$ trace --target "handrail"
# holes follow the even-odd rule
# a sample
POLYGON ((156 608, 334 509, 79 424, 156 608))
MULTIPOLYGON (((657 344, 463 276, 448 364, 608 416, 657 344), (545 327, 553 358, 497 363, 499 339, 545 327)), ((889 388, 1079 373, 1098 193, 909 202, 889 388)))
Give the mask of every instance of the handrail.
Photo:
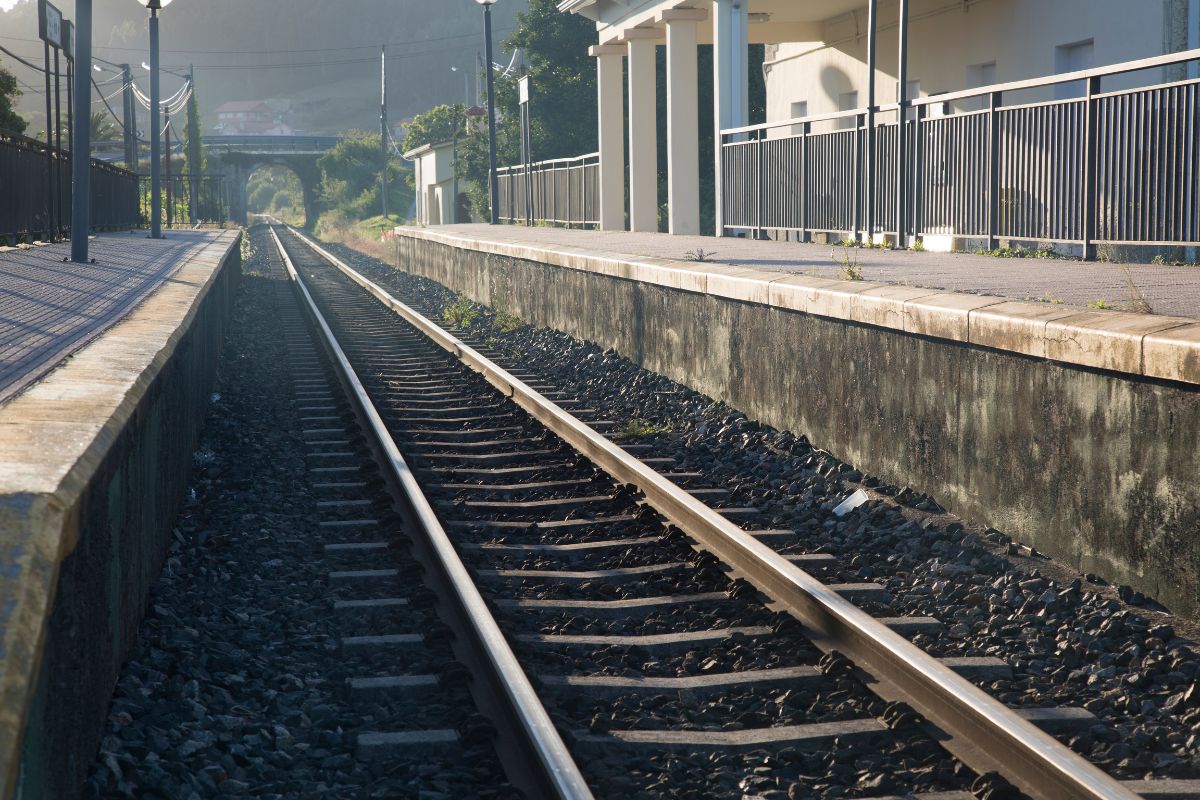
MULTIPOLYGON (((956 91, 907 100, 906 107, 926 106, 988 96, 994 94, 1041 88, 1152 69, 1200 60, 1200 48, 1100 67, 956 91)), ((721 137, 752 133, 801 124, 839 119, 868 113, 868 106, 854 109, 721 130, 721 137)), ((875 112, 880 113, 899 110, 898 103, 875 105, 875 112)))
POLYGON ((600 154, 597 152, 579 156, 544 160, 527 164, 520 164, 497 168, 497 174, 511 174, 514 172, 523 172, 527 169, 542 169, 549 165, 583 163, 590 159, 599 159, 600 154))

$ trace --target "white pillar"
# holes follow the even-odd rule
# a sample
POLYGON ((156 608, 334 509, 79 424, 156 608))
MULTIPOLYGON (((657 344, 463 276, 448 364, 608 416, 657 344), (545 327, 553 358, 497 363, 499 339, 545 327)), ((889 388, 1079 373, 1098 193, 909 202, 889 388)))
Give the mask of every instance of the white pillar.
POLYGON ((599 193, 600 197, 599 222, 601 230, 625 230, 625 145, 623 68, 627 47, 618 45, 597 45, 590 48, 589 53, 597 59, 599 171, 599 193))
POLYGON ((714 0, 714 56, 715 156, 715 196, 717 227, 716 235, 723 236, 722 223, 723 178, 720 130, 746 126, 748 121, 748 0, 714 0))
POLYGON ((626 33, 628 41, 629 112, 630 230, 658 232, 658 200, 656 54, 657 42, 660 35, 656 30, 635 30, 626 33))
POLYGON ((706 11, 698 9, 679 9, 660 12, 658 19, 666 24, 667 86, 668 196, 669 230, 674 235, 699 235, 700 229, 699 194, 700 190, 699 175, 697 23, 707 17, 706 11))

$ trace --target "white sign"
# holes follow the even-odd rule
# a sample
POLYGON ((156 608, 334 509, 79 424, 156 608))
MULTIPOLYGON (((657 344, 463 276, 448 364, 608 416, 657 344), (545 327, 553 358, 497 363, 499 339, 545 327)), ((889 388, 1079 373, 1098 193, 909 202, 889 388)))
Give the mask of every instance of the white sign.
POLYGON ((526 76, 520 79, 519 84, 519 102, 523 105, 529 103, 530 97, 530 78, 526 76))
POLYGON ((45 0, 39 0, 39 30, 40 38, 57 49, 61 49, 63 45, 63 17, 61 11, 45 0))

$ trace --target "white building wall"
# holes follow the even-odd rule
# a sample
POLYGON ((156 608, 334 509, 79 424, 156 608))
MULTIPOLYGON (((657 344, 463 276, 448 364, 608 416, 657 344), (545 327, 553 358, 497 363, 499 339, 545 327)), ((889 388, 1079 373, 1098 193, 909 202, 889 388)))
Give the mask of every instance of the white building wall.
MULTIPOLYGON (((1189 0, 934 0, 910 0, 909 82, 919 82, 920 96, 972 88, 984 81, 1006 82, 1049 75, 1087 60, 1087 47, 1069 51, 1058 48, 1092 40, 1091 67, 1157 55, 1187 46, 1187 32, 1167 24, 1172 14, 1187 19, 1189 0)), ((824 43, 794 43, 768 47, 767 59, 767 121, 791 119, 799 109, 813 116, 842 110, 847 99, 857 92, 857 105, 865 105, 867 92, 867 17, 865 3, 861 10, 827 20, 822 26, 824 43)), ((898 44, 896 0, 880 0, 877 58, 877 103, 895 103, 898 44)), ((1163 79, 1162 70, 1136 78, 1105 80, 1105 90, 1163 79)), ((1036 101, 1055 94, 1028 92, 1014 101, 1036 101)))

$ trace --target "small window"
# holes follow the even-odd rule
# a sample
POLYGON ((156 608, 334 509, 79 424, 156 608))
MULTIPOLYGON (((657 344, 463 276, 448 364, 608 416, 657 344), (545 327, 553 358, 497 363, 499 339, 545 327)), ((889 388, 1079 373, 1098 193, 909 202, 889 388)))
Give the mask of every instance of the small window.
MULTIPOLYGON (((1094 66, 1094 43, 1093 39, 1057 46, 1055 52, 1055 69, 1058 74, 1066 73, 1089 69, 1094 66)), ((1086 84, 1082 81, 1067 83, 1056 85, 1056 99, 1070 99, 1084 96, 1086 92, 1086 84)))
MULTIPOLYGON (((803 118, 808 116, 808 101, 797 101, 791 103, 790 118, 795 119, 803 118)), ((803 132, 803 125, 792 125, 792 135, 801 135, 803 132)))
MULTIPOLYGON (((997 69, 995 61, 967 66, 966 72, 966 88, 973 89, 997 84, 997 69)), ((971 98, 963 102, 963 109, 970 111, 987 109, 991 103, 986 95, 975 98, 971 98)))
MULTIPOLYGON (((838 108, 839 111, 849 111, 859 108, 857 91, 843 92, 839 95, 838 108)), ((837 119, 837 128, 841 130, 856 128, 856 119, 852 116, 837 119)))

